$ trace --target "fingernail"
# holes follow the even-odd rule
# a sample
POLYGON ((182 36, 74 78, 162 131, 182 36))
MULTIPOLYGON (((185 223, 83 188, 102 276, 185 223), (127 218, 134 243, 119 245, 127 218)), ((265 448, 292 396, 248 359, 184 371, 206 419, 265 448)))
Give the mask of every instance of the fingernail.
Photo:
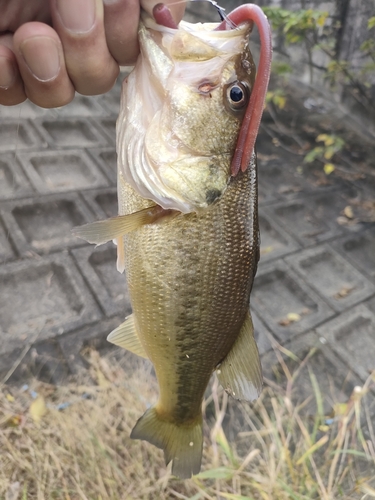
POLYGON ((52 38, 42 36, 26 39, 20 46, 20 50, 27 66, 35 78, 43 82, 46 82, 53 79, 58 75, 60 68, 60 60, 58 47, 56 42, 52 38))
POLYGON ((61 20, 67 30, 77 33, 83 33, 88 31, 93 27, 95 20, 95 0, 56 0, 57 9, 60 15, 61 20))
POLYGON ((5 90, 9 88, 14 82, 16 78, 16 73, 13 65, 8 58, 1 56, 0 59, 0 66, 2 69, 0 72, 0 88, 5 90))

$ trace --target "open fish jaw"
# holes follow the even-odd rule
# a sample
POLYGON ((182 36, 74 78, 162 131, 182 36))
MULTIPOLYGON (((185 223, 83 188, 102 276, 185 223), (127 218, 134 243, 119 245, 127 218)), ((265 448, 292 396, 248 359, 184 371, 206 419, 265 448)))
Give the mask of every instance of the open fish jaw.
POLYGON ((226 88, 238 80, 245 81, 250 90, 254 74, 254 65, 247 47, 250 28, 248 24, 232 31, 212 31, 218 24, 193 24, 181 22, 178 30, 160 26, 147 16, 140 25, 139 34, 141 53, 135 68, 123 84, 121 112, 117 123, 117 147, 119 158, 119 168, 124 179, 143 197, 153 201, 164 208, 178 210, 184 213, 196 212, 206 208, 224 194, 230 178, 230 164, 243 116, 242 111, 232 110, 226 102, 226 88))

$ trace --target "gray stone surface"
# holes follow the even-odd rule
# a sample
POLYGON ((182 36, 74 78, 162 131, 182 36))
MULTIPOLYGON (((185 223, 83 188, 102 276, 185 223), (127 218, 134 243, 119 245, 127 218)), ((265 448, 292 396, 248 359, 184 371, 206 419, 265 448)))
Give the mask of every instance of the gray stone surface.
POLYGON ((317 334, 326 340, 328 344, 346 363, 350 364, 353 371, 364 381, 367 379, 371 372, 375 370, 375 315, 365 305, 360 305, 348 311, 347 311, 323 326, 317 329, 317 334))
POLYGON ((86 151, 77 149, 76 150, 50 151, 31 153, 20 153, 18 157, 31 183, 37 192, 43 194, 86 189, 100 187, 104 187, 108 185, 108 180, 92 160, 86 151))
POLYGON ((109 139, 103 136, 103 130, 95 127, 95 121, 84 118, 63 118, 59 119, 43 118, 36 118, 34 122, 42 136, 50 147, 56 148, 91 147, 101 145, 108 145, 109 139))
POLYGON ((127 289, 125 277, 117 271, 116 266, 117 251, 114 244, 111 242, 96 248, 92 246, 73 250, 72 252, 79 268, 86 280, 96 299, 107 317, 118 315, 128 316, 131 312, 129 294, 127 289))
POLYGON ((277 222, 273 221, 272 217, 268 216, 266 211, 261 208, 259 210, 259 224, 261 235, 260 255, 263 263, 273 259, 289 254, 299 249, 300 245, 285 231, 278 226, 277 222))
POLYGON ((289 384, 292 388, 290 395, 295 404, 303 404, 303 412, 314 417, 318 408, 317 399, 312 379, 314 376, 317 381, 325 415, 333 414, 336 403, 346 402, 356 385, 361 385, 361 379, 341 361, 329 345, 322 343, 312 331, 304 336, 285 344, 285 352, 271 351, 262 357, 262 362, 265 379, 273 383, 288 387, 288 377, 290 373, 294 374, 293 380, 289 380, 289 384), (293 357, 289 353, 293 353, 293 357))
POLYGON ((288 340, 296 335, 307 331, 321 323, 328 318, 334 315, 333 310, 288 266, 283 261, 279 260, 267 265, 261 265, 256 277, 250 301, 252 306, 258 315, 281 342, 288 340), (289 318, 290 314, 299 316, 289 318))
POLYGON ((0 269, 0 336, 2 340, 0 347, 0 354, 10 352, 21 345, 30 344, 59 335, 77 328, 86 323, 94 323, 101 315, 93 298, 86 288, 82 277, 78 272, 71 257, 66 251, 37 259, 24 259, 13 263, 2 265, 0 269))
POLYGON ((0 200, 12 199, 29 195, 33 195, 34 191, 21 168, 18 155, 14 153, 1 153, 0 162, 0 200))
POLYGON ((114 186, 113 188, 85 191, 87 192, 82 192, 82 196, 90 208, 96 215, 98 218, 103 219, 110 217, 116 216, 118 212, 117 190, 114 186))
POLYGON ((346 258, 365 274, 365 276, 375 282, 375 228, 370 228, 358 235, 352 235, 339 239, 333 243, 333 246, 346 258))
POLYGON ((91 156, 98 164, 102 170, 112 183, 113 184, 117 184, 117 156, 116 151, 114 147, 109 147, 105 148, 89 148, 88 152, 91 156))
POLYGON ((287 258, 286 261, 292 267, 321 295, 330 306, 338 312, 346 310, 347 308, 356 304, 375 294, 375 286, 371 283, 348 262, 327 245, 323 245, 302 252, 297 255, 287 258))
POLYGON ((0 205, 0 215, 9 233, 19 254, 27 256, 34 252, 42 254, 57 250, 62 250, 71 246, 80 246, 86 243, 72 235, 71 230, 75 227, 94 220, 94 216, 76 193, 64 193, 64 194, 18 200, 0 205))

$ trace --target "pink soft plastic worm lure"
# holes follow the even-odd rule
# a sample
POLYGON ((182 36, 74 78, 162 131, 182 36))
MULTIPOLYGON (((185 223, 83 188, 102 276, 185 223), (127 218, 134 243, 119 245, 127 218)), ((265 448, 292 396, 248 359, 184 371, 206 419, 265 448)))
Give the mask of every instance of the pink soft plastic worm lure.
MULTIPOLYGON (((253 4, 246 4, 237 8, 226 17, 215 30, 222 30, 233 29, 233 26, 237 26, 245 22, 255 23, 259 31, 261 46, 258 68, 254 85, 240 131, 235 151, 231 165, 231 170, 232 176, 236 176, 241 168, 243 172, 248 168, 258 132, 263 111, 265 98, 269 81, 272 55, 272 43, 270 26, 266 17, 261 8, 253 4)), ((157 4, 153 10, 154 19, 159 24, 174 29, 178 29, 167 6, 163 4, 157 4)))

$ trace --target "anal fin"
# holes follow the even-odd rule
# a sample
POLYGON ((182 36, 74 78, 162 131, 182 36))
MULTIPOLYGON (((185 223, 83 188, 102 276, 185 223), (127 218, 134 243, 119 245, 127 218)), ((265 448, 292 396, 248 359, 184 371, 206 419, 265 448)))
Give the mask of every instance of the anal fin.
POLYGON ((179 212, 174 210, 166 210, 158 205, 150 207, 131 214, 114 217, 108 219, 87 224, 77 227, 72 230, 73 234, 91 243, 99 245, 103 244, 111 240, 117 239, 124 235, 136 230, 144 225, 159 222, 164 219, 179 214, 179 212))
POLYGON ((124 348, 128 350, 137 355, 147 359, 148 357, 147 353, 146 353, 137 333, 134 319, 134 315, 132 313, 127 319, 108 335, 107 340, 112 343, 116 345, 124 348))
POLYGON ((216 373, 221 384, 226 391, 236 399, 248 401, 252 401, 258 398, 262 390, 263 380, 258 348, 254 336, 254 330, 250 313, 249 311, 240 332, 231 350, 218 368, 216 373))

